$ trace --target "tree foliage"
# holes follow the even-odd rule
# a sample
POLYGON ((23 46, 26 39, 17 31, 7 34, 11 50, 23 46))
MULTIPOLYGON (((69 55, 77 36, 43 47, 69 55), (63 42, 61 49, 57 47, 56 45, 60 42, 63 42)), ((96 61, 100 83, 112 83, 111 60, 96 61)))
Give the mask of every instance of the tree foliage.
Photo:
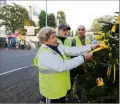
POLYGON ((106 15, 105 16, 98 18, 95 19, 92 24, 91 29, 93 32, 97 32, 101 30, 104 24, 105 23, 101 23, 98 21, 103 21, 109 23, 113 22, 114 18, 114 16, 106 15))
POLYGON ((51 12, 48 16, 48 26, 54 27, 55 29, 56 25, 56 22, 55 15, 52 13, 51 12))
POLYGON ((57 14, 57 19, 59 22, 59 24, 67 24, 66 20, 66 16, 64 12, 65 11, 58 11, 57 14))
MULTIPOLYGON (((101 32, 97 32, 99 37, 97 41, 99 41, 101 45, 102 44, 107 45, 108 48, 94 52, 93 55, 94 56, 92 61, 87 63, 83 65, 86 72, 83 74, 78 73, 78 76, 76 77, 75 86, 75 93, 79 102, 90 103, 119 103, 119 24, 120 16, 117 16, 116 20, 112 23, 108 25, 108 21, 103 23, 102 21, 103 26, 104 24, 104 29, 101 29, 101 32), (110 25, 109 31, 106 34, 106 31, 104 31, 109 29, 107 27, 110 25), (98 78, 102 78, 100 79, 98 81, 98 78), (111 26, 112 24, 112 28, 111 26)), ((82 65, 81 67, 83 68, 82 65)))
MULTIPOLYGON (((45 10, 41 10, 41 12, 39 16, 39 27, 41 28, 46 26, 46 14, 45 10)), ((48 14, 47 18, 47 22, 48 24, 47 25, 55 28, 57 24, 56 23, 56 19, 54 14, 53 13, 49 13, 51 14, 48 14)), ((58 11, 57 14, 57 19, 59 22, 59 24, 66 24, 66 17, 64 12, 62 11, 58 11)))
POLYGON ((46 26, 45 22, 46 20, 46 12, 43 10, 41 10, 40 14, 38 18, 39 18, 39 27, 41 28, 46 26))
POLYGON ((25 36, 27 31, 27 29, 21 28, 20 27, 19 32, 22 36, 25 36))
POLYGON ((26 19, 24 22, 24 26, 32 26, 36 27, 36 25, 34 21, 30 19, 26 19))
POLYGON ((23 28, 24 26, 24 20, 29 18, 28 15, 28 13, 26 9, 19 5, 15 4, 11 5, 7 5, 3 6, 0 7, 0 19, 4 20, 3 21, 1 24, 0 22, 0 26, 4 25, 5 27, 6 25, 6 30, 8 31, 12 31, 14 34, 15 30, 16 30, 20 28, 23 28))

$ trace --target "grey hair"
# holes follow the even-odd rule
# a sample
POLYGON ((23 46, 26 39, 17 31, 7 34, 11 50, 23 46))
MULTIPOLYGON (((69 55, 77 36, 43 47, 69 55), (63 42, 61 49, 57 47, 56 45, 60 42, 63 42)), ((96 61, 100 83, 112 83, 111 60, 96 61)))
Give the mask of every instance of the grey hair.
POLYGON ((44 27, 38 32, 37 36, 39 40, 40 44, 41 42, 42 44, 45 39, 47 41, 52 33, 56 33, 55 29, 51 27, 47 26, 48 27, 44 27))

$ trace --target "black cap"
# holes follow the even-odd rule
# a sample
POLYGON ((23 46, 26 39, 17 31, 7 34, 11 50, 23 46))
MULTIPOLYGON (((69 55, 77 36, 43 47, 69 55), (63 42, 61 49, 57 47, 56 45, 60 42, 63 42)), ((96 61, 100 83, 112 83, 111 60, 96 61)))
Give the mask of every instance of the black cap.
POLYGON ((61 23, 58 27, 58 29, 62 29, 62 30, 66 29, 71 30, 71 29, 68 25, 62 24, 61 23))

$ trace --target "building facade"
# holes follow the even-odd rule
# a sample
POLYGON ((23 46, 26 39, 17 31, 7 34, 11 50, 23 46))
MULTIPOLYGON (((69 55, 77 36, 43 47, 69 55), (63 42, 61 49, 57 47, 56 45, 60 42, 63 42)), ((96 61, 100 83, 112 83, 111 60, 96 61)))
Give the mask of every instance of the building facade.
POLYGON ((6 0, 0 0, 0 5, 6 5, 6 0))

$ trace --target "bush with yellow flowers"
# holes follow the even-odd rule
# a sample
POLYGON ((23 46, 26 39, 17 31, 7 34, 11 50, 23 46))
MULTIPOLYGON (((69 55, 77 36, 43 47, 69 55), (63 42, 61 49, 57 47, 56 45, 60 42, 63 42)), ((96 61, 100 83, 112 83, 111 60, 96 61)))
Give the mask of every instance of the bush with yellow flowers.
MULTIPOLYGON (((114 23, 108 23, 100 21, 100 22, 104 23, 104 24, 100 32, 94 34, 97 34, 95 38, 100 43, 100 47, 92 51, 94 57, 92 61, 84 65, 85 70, 86 70, 84 74, 80 74, 80 72, 76 77, 76 81, 75 79, 73 90, 76 97, 79 102, 84 103, 119 103, 119 26, 120 16, 118 16, 117 15, 116 21, 115 19, 114 23)), ((119 15, 119 13, 117 14, 119 15)))

